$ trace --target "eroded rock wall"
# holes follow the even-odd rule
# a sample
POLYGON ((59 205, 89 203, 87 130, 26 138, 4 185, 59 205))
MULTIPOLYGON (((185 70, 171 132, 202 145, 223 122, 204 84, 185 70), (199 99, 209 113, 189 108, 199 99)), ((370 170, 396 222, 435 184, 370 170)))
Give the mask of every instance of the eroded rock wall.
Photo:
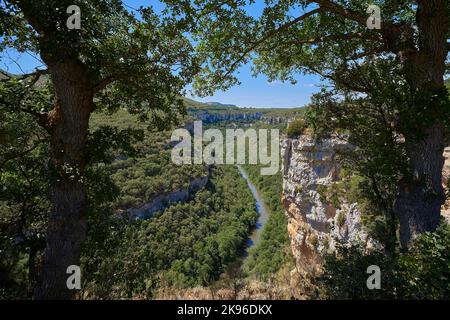
POLYGON ((288 230, 291 241, 292 251, 296 261, 296 267, 293 273, 316 272, 321 263, 325 252, 334 249, 336 238, 346 242, 359 241, 368 242, 368 237, 362 227, 360 216, 356 203, 349 203, 344 199, 339 199, 339 206, 335 206, 327 201, 320 192, 339 180, 341 169, 337 160, 337 151, 353 147, 345 141, 337 138, 326 139, 319 141, 308 135, 303 135, 296 139, 286 139, 282 141, 283 173, 283 195, 282 199, 288 218, 288 230))
MULTIPOLYGON (((444 151, 444 155, 445 161, 443 173, 443 180, 444 188, 445 186, 447 192, 450 193, 450 189, 449 191, 448 189, 450 178, 450 147, 447 147, 444 151)), ((443 207, 442 215, 446 218, 446 219, 450 224, 450 196, 443 207)))
MULTIPOLYGON (((335 248, 336 240, 341 240, 348 244, 354 241, 361 241, 369 246, 377 245, 374 241, 369 238, 362 225, 357 203, 348 203, 346 197, 339 198, 339 206, 337 207, 325 200, 320 191, 340 181, 341 168, 337 159, 337 151, 353 147, 348 143, 336 137, 318 141, 309 135, 303 135, 296 139, 286 139, 282 140, 283 176, 283 190, 282 201, 288 217, 288 230, 291 241, 291 247, 296 263, 296 267, 293 271, 293 280, 296 274, 313 273, 318 270, 323 260, 324 253, 335 248)), ((450 177, 450 146, 443 152, 446 159, 443 175, 443 182, 447 187, 450 177)), ((443 215, 450 223, 450 198, 443 208, 443 215)))

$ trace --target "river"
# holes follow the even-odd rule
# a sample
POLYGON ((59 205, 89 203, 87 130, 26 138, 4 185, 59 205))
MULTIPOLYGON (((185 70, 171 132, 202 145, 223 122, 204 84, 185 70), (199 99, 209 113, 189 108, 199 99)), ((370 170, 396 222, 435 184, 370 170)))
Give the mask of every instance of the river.
POLYGON ((258 244, 261 238, 261 234, 264 226, 268 219, 269 215, 269 211, 263 199, 255 185, 251 181, 248 176, 246 172, 242 167, 238 165, 238 169, 241 175, 246 181, 251 192, 255 200, 256 209, 258 214, 258 219, 255 227, 247 241, 247 246, 245 254, 245 257, 248 256, 248 250, 258 244))

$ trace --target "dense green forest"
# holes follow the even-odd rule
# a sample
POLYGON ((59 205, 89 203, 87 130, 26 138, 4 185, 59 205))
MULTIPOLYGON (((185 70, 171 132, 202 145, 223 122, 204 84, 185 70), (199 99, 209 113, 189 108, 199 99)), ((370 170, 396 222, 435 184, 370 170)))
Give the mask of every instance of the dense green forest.
POLYGON ((245 262, 245 270, 252 276, 261 280, 266 281, 270 278, 276 278, 278 273, 282 270, 293 266, 293 262, 291 257, 290 244, 287 229, 287 218, 281 204, 282 184, 282 177, 280 172, 275 175, 260 175, 260 166, 243 165, 252 182, 256 185, 263 197, 266 204, 270 211, 269 218, 263 229, 260 243, 255 247, 250 250, 248 259, 245 262))
MULTIPOLYGON (((100 113, 93 116, 91 128, 94 135, 104 129, 108 123, 108 131, 141 130, 144 134, 130 146, 133 154, 123 153, 122 149, 108 144, 106 155, 112 164, 104 163, 100 168, 111 180, 99 181, 98 189, 93 188, 93 194, 97 199, 97 206, 92 208, 88 236, 82 255, 85 282, 83 296, 93 298, 111 298, 152 297, 157 291, 162 281, 165 286, 187 287, 206 284, 218 278, 228 265, 241 257, 248 236, 257 219, 253 198, 245 182, 233 166, 218 167, 175 165, 170 160, 170 131, 150 132, 134 117, 123 110, 112 116, 100 113), (185 187, 190 180, 206 175, 210 176, 208 184, 185 202, 173 205, 146 221, 130 221, 126 210, 150 200, 154 195, 185 187), (127 154, 127 159, 120 159, 121 154, 127 154), (106 194, 101 204, 100 194, 106 194), (240 202, 234 201, 239 196, 240 202)), ((12 236, 2 238, 2 285, 5 289, 1 293, 3 298, 28 295, 27 288, 32 276, 33 259, 30 255, 30 241, 36 242, 45 225, 45 215, 23 211, 24 220, 19 231, 12 227, 23 218, 10 215, 21 206, 32 206, 32 210, 39 211, 38 202, 48 205, 38 192, 45 186, 38 186, 39 181, 26 185, 27 174, 20 171, 14 175, 5 165, 0 176, 4 191, 0 207, 4 234, 12 236), (31 187, 36 188, 30 199, 24 199, 20 196, 31 187), (17 243, 16 232, 25 232, 34 238, 25 238, 17 243), (17 189, 10 190, 14 181, 17 189)), ((22 170, 36 170, 40 164, 24 159, 22 170)), ((27 128, 22 134, 21 140, 29 136, 31 129, 27 128)), ((37 149, 28 156, 40 156, 37 149)), ((16 119, 9 124, 13 124, 22 119, 16 119)))
POLYGON ((171 158, 171 153, 172 147, 170 143, 171 134, 171 130, 159 131, 154 130, 149 131, 145 123, 140 122, 136 116, 133 116, 124 110, 121 110, 112 116, 104 113, 98 113, 94 114, 91 120, 91 126, 93 129, 106 126, 116 127, 119 130, 140 130, 144 133, 143 140, 136 142, 133 146, 136 151, 136 157, 128 158, 116 153, 115 160, 111 166, 111 178, 120 190, 120 194, 116 201, 117 209, 137 208, 150 201, 157 196, 177 190, 188 188, 189 182, 196 178, 208 176, 207 167, 203 165, 183 165, 177 166, 172 163, 171 158))
POLYGON ((211 167, 211 180, 206 188, 198 192, 190 201, 173 205, 150 220, 128 224, 123 220, 113 217, 95 224, 91 230, 83 261, 88 275, 85 295, 92 298, 129 298, 133 297, 150 298, 155 294, 160 285, 182 287, 206 285, 217 278, 225 268, 242 254, 249 232, 256 222, 256 213, 253 198, 245 182, 234 167, 211 167), (240 202, 235 201, 239 196, 240 202))

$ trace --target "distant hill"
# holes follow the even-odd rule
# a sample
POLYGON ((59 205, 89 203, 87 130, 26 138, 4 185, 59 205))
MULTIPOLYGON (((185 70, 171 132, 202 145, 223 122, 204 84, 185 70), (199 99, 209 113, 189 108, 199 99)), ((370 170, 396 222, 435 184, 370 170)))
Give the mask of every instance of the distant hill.
MULTIPOLYGON (((21 76, 22 75, 12 74, 4 70, 0 69, 0 80, 4 79, 13 78, 20 78, 21 76)), ((47 75, 41 75, 38 80, 35 84, 35 86, 39 87, 43 87, 47 82, 49 80, 49 76, 47 75)))
POLYGON ((183 100, 188 110, 189 111, 193 112, 198 111, 210 111, 210 112, 238 110, 240 108, 234 105, 228 104, 223 104, 216 102, 205 103, 193 100, 193 99, 188 98, 184 97, 183 100))
POLYGON ((0 69, 0 80, 3 79, 9 78, 13 77, 13 75, 5 71, 0 69))
MULTIPOLYGON (((202 115, 207 117, 212 116, 216 116, 232 119, 254 119, 281 118, 287 119, 303 114, 305 108, 242 108, 232 104, 225 104, 218 102, 208 102, 206 103, 193 100, 189 98, 183 97, 183 98, 188 114, 195 117, 201 114, 202 115)), ((49 75, 42 75, 36 83, 35 85, 39 87, 44 86, 49 79, 49 75)), ((13 77, 20 77, 20 75, 12 74, 0 69, 0 80, 13 77)))
POLYGON ((237 107, 236 105, 230 104, 223 104, 219 102, 206 102, 207 105, 214 106, 229 107, 237 107))
POLYGON ((246 125, 260 121, 266 124, 273 125, 284 125, 297 117, 300 117, 304 114, 305 108, 243 108, 228 104, 224 104, 217 102, 203 103, 187 98, 183 98, 188 114, 194 118, 201 120, 206 124, 231 122, 235 124, 238 123, 246 124, 246 125))

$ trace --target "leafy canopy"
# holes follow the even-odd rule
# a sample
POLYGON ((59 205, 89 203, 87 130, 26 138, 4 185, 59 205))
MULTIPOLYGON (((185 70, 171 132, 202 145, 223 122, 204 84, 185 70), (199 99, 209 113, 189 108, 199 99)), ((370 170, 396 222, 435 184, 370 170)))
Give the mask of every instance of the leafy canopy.
MULTIPOLYGON (((135 12, 128 12, 121 1, 113 0, 76 1, 81 11, 81 29, 70 30, 65 25, 70 15, 65 12, 74 1, 66 0, 61 1, 49 0, 38 1, 22 0, 18 1, 11 0, 0 2, 0 35, 1 39, 0 50, 3 54, 12 49, 29 53, 43 60, 43 64, 47 65, 68 60, 74 60, 82 63, 87 70, 91 87, 97 95, 95 101, 96 107, 114 110, 120 107, 127 107, 131 112, 149 116, 162 126, 175 118, 175 113, 183 109, 182 103, 179 99, 179 94, 183 92, 184 86, 190 81, 197 70, 197 63, 190 43, 184 35, 181 26, 172 18, 157 15, 151 8, 140 8, 135 12), (158 110, 150 114, 148 110, 158 110)), ((42 110, 32 106, 28 107, 35 112, 48 111, 52 104, 42 110)), ((2 102, 1 107, 13 107, 14 103, 10 101, 2 102)), ((10 96, 12 92, 8 91, 1 96, 10 96)), ((21 101, 19 97, 15 102, 21 101)))

